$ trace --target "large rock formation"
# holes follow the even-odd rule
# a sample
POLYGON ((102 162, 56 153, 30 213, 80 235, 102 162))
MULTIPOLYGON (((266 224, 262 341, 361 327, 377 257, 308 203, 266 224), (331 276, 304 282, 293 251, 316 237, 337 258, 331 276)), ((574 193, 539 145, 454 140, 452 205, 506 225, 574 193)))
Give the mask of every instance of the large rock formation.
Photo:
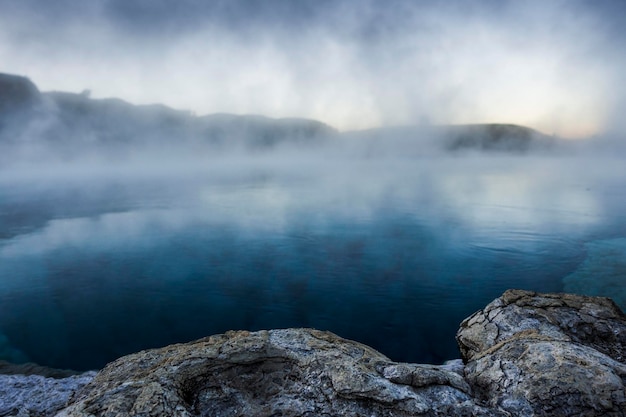
MULTIPOLYGON (((84 375, 67 407, 61 410, 58 401, 45 412, 25 401, 19 414, 0 399, 0 415, 55 415, 59 417, 88 416, 362 416, 626 416, 626 317, 610 299, 562 294, 542 294, 511 290, 463 322, 457 336, 463 359, 439 366, 398 363, 359 343, 343 339, 331 333, 310 329, 289 329, 252 332, 240 331, 213 336, 193 342, 140 352, 113 361, 84 386, 91 376, 84 375)), ((37 396, 40 405, 46 402, 37 396)), ((24 398, 14 394, 10 398, 24 398)))
POLYGON ((310 329, 286 329, 254 332, 231 332, 188 343, 130 355, 108 364, 85 389, 76 394, 72 405, 59 416, 114 416, 118 415, 149 416, 175 415, 180 416, 307 416, 334 415, 351 416, 390 415, 401 416, 424 415, 458 416, 467 415, 505 415, 481 407, 472 400, 470 388, 461 375, 446 367, 395 363, 367 346, 340 338, 333 334, 310 329))
POLYGON ((465 377, 477 400, 490 407, 504 410, 516 416, 626 416, 626 317, 611 299, 563 294, 539 294, 522 291, 507 291, 505 294, 463 322, 457 336, 462 356, 466 362, 465 377))

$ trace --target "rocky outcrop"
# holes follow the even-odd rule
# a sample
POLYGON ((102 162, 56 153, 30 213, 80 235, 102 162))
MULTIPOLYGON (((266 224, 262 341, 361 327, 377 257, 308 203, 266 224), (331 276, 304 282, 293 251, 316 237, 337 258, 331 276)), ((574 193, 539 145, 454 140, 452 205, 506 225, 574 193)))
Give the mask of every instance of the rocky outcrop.
POLYGON ((543 416, 554 415, 623 416, 626 408, 625 388, 626 374, 626 321, 622 312, 608 299, 558 294, 538 294, 522 291, 509 291, 462 323, 457 337, 465 365, 459 363, 440 366, 395 363, 368 347, 326 332, 309 329, 291 329, 254 332, 232 332, 181 345, 143 352, 119 359, 102 370, 92 382, 75 395, 72 404, 60 416, 118 415, 241 416, 314 416, 318 415, 427 416, 543 416))
POLYGON ((30 404, 28 395, 21 395, 17 380, 0 380, 7 401, 0 390, 0 415, 45 416, 58 412, 57 417, 89 416, 351 416, 626 416, 626 317, 610 299, 562 294, 540 294, 512 289, 463 322, 457 336, 463 359, 440 365, 397 363, 366 346, 329 333, 311 329, 289 329, 252 332, 239 331, 213 336, 193 342, 140 352, 114 361, 92 378, 89 374, 58 380, 39 377, 1 377, 6 378, 35 378, 25 387, 35 393, 30 404), (61 404, 75 388, 66 408, 61 404), (58 387, 59 381, 69 381, 70 385, 58 387), (45 398, 48 389, 55 402, 45 398))
POLYGON ((539 294, 523 291, 507 291, 505 294, 463 322, 457 336, 462 355, 466 361, 465 376, 477 400, 491 407, 504 410, 516 416, 626 416, 626 316, 610 299, 563 294, 539 294))
POLYGON ((58 411, 63 409, 71 395, 93 379, 95 372, 89 372, 84 374, 57 379, 49 378, 39 375, 0 375, 0 416, 35 417, 43 417, 52 416, 58 411))
POLYGON ((191 343, 138 353, 117 360, 101 371, 92 382, 75 395, 72 405, 58 416, 113 416, 117 415, 150 416, 172 415, 183 416, 337 416, 404 416, 425 415, 430 416, 505 415, 498 411, 485 409, 473 401, 470 388, 453 366, 436 366, 395 363, 367 346, 341 338, 331 333, 308 329, 287 329, 253 332, 238 331, 214 336, 191 343))

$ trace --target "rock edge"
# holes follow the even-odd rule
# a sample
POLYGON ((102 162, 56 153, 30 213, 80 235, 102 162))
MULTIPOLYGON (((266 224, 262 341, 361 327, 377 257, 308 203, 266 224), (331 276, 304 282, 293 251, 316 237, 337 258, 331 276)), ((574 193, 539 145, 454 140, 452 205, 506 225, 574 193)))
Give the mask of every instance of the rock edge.
POLYGON ((362 416, 626 416, 626 316, 611 300, 604 298, 510 290, 462 322, 457 337, 463 359, 443 365, 397 363, 365 345, 314 329, 284 329, 253 332, 233 331, 187 343, 135 353, 111 362, 93 378, 86 375, 64 409, 49 409, 45 414, 34 408, 20 410, 20 414, 0 414, 26 416, 55 415, 59 417, 82 416, 362 416))

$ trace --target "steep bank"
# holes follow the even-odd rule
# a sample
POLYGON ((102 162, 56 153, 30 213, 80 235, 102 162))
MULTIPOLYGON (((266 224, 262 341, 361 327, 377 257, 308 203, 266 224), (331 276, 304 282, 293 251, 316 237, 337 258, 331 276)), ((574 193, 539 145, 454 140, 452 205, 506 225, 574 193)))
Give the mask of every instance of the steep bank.
MULTIPOLYGON (((57 416, 271 416, 360 415, 383 416, 548 416, 561 415, 594 416, 626 416, 626 316, 611 300, 604 298, 510 290, 462 323, 457 338, 463 360, 441 365, 396 363, 365 345, 343 339, 331 333, 310 329, 291 329, 250 332, 238 331, 125 356, 111 363, 82 388, 89 375, 79 382, 67 406, 57 416)), ((0 409, 7 415, 37 415, 38 409, 24 400, 11 412, 1 396, 0 409)), ((49 408, 47 415, 54 415, 59 409, 49 408)), ((56 396, 53 386, 48 395, 56 396)))

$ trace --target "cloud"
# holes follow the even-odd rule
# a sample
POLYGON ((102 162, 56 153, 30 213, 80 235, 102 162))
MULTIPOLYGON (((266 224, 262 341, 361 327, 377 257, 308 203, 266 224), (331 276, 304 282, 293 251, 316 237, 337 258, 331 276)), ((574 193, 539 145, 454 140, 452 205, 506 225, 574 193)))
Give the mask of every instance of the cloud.
POLYGON ((576 137, 595 133, 617 123, 616 115, 625 102, 619 69, 622 60, 623 33, 615 22, 616 2, 592 3, 586 1, 518 2, 471 1, 467 2, 417 2, 399 0, 383 3, 372 1, 220 1, 206 2, 191 0, 179 2, 151 1, 45 2, 34 0, 0 2, 0 70, 28 75, 43 89, 78 91, 89 87, 96 97, 117 96, 136 103, 160 102, 202 114, 215 112, 258 113, 276 117, 300 116, 315 118, 347 130, 382 125, 411 124, 425 118, 437 123, 507 122, 529 125, 549 133, 576 137))

